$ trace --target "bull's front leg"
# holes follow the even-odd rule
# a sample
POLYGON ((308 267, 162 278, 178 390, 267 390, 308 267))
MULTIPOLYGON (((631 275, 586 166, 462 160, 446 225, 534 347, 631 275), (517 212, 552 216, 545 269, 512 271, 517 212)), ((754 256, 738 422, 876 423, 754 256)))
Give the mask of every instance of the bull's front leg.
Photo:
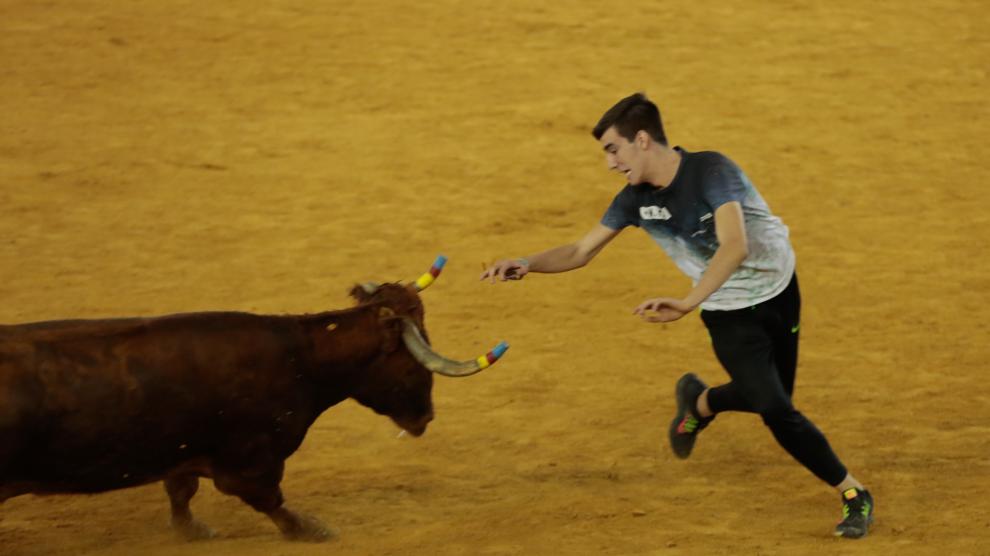
POLYGON ((195 474, 177 474, 168 476, 164 481, 165 489, 169 497, 171 506, 171 526, 183 537, 188 540, 199 540, 213 538, 216 533, 209 527, 193 517, 189 506, 191 498, 197 493, 199 480, 195 474))
POLYGON ((275 467, 263 470, 257 468, 223 469, 214 468, 214 483, 218 490, 227 494, 237 496, 254 509, 267 515, 275 523, 286 538, 297 541, 324 542, 333 536, 333 531, 316 518, 292 511, 284 506, 284 498, 279 486, 284 466, 280 460, 275 467))

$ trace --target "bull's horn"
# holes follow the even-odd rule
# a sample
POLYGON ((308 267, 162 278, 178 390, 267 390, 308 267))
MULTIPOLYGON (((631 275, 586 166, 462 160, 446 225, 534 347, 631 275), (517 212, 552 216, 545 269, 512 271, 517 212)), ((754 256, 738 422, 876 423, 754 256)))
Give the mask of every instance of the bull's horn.
POLYGON ((414 283, 414 287, 419 291, 426 289, 435 280, 442 270, 447 261, 446 257, 442 255, 439 255, 431 266, 430 270, 419 277, 414 283))
POLYGON ((403 318, 403 340, 410 353, 418 362, 431 371, 445 376, 456 377, 468 376, 481 371, 497 361, 505 352, 508 348, 508 344, 503 341, 485 355, 469 361, 455 361, 444 357, 434 352, 422 336, 416 324, 407 318, 403 318))

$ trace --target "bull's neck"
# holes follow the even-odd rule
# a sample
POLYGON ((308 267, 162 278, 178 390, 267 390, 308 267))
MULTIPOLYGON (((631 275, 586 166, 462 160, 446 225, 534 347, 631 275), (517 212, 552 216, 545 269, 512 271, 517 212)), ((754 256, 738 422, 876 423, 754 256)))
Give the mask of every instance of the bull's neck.
POLYGON ((310 371, 314 382, 319 386, 330 406, 349 398, 366 373, 366 369, 385 353, 389 341, 387 329, 380 322, 377 305, 366 305, 351 309, 308 316, 304 324, 313 348, 313 367, 310 371))

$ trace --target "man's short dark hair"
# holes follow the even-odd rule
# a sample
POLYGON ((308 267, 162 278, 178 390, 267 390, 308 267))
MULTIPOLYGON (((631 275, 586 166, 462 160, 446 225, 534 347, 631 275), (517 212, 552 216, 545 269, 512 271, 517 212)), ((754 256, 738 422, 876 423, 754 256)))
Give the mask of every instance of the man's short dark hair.
POLYGON ((642 93, 636 93, 621 100, 606 111, 592 131, 593 136, 598 140, 611 127, 615 126, 618 134, 631 142, 640 130, 646 131, 651 138, 663 145, 667 145, 667 140, 664 132, 659 108, 642 93))

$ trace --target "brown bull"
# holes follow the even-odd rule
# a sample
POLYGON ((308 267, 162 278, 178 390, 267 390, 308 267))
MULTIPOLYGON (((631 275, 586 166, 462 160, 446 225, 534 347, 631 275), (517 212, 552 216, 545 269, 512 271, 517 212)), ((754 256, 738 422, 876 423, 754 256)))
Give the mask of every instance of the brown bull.
POLYGON ((325 410, 349 397, 391 419, 411 435, 420 436, 433 416, 431 396, 432 372, 459 377, 479 371, 501 354, 466 362, 454 362, 432 352, 423 336, 423 307, 417 292, 433 279, 426 274, 415 284, 358 285, 350 293, 360 303, 352 309, 308 315, 263 316, 245 313, 196 313, 150 318, 60 321, 0 327, 0 501, 22 494, 92 493, 136 486, 162 480, 171 502, 172 525, 187 538, 210 537, 214 532, 193 518, 188 504, 198 488, 199 477, 211 477, 218 490, 238 497, 255 509, 268 515, 287 538, 319 541, 329 536, 328 529, 316 520, 285 508, 280 486, 285 460, 300 446, 311 423, 325 410))

